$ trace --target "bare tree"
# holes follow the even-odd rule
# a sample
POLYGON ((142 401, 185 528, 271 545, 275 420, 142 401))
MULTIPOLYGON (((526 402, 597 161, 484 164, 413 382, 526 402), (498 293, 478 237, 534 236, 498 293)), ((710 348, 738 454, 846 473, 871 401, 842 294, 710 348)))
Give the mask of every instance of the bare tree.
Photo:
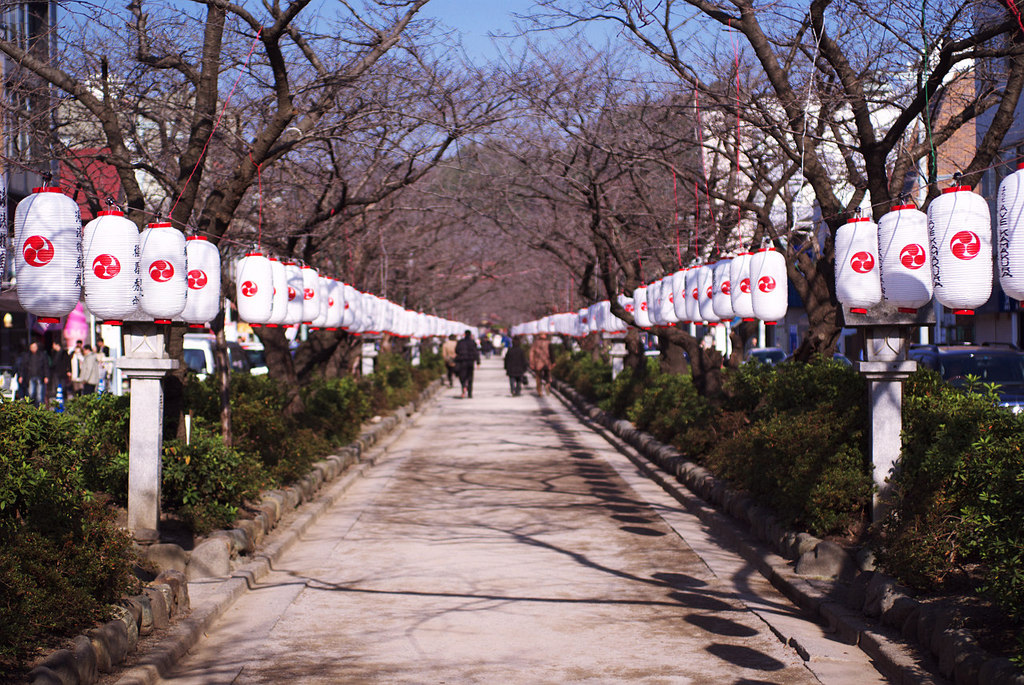
POLYGON ((787 255, 790 276, 806 307, 811 326, 796 355, 832 352, 842 327, 834 294, 833 240, 835 233, 866 200, 876 217, 887 211, 900 193, 918 188, 928 201, 937 194, 943 146, 955 144, 955 135, 982 115, 990 116, 989 126, 962 164, 963 181, 973 186, 993 160, 1011 121, 1024 84, 1022 33, 1018 18, 1008 9, 991 2, 925 3, 813 0, 800 6, 756 3, 751 1, 663 0, 656 4, 631 0, 545 0, 535 19, 543 28, 595 21, 614 21, 638 48, 669 69, 687 88, 724 108, 722 84, 735 84, 732 108, 737 114, 737 142, 742 143, 742 131, 751 131, 781 154, 780 164, 768 169, 751 187, 779 188, 775 196, 753 197, 740 186, 718 196, 744 212, 756 213, 768 203, 785 219, 763 226, 787 255), (792 211, 805 185, 821 217, 824 238, 814 241, 792 211))

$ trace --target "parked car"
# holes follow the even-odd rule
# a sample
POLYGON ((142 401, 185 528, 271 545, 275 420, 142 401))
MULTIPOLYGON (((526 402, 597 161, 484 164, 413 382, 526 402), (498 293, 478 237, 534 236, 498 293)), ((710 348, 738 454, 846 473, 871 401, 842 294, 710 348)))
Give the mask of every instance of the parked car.
MULTIPOLYGON (((189 369, 195 372, 200 380, 205 379, 208 375, 213 373, 216 367, 214 359, 215 336, 211 334, 184 334, 183 352, 184 362, 189 369)), ((250 366, 246 353, 238 343, 229 341, 227 345, 228 349, 229 364, 232 372, 250 372, 250 366)))
POLYGON ((968 375, 977 378, 980 382, 996 384, 1002 405, 1010 408, 1016 413, 1024 410, 1024 353, 1011 344, 999 343, 986 343, 979 346, 971 345, 911 345, 908 354, 909 358, 917 361, 919 365, 935 370, 948 382, 957 387, 966 385, 968 375))
POLYGON ((775 347, 767 347, 763 348, 753 348, 747 351, 744 361, 746 363, 754 361, 773 366, 780 363, 786 359, 786 354, 781 348, 775 347))
POLYGON ((263 345, 259 342, 243 342, 239 344, 245 352, 248 359, 251 374, 256 375, 264 375, 268 373, 263 345))

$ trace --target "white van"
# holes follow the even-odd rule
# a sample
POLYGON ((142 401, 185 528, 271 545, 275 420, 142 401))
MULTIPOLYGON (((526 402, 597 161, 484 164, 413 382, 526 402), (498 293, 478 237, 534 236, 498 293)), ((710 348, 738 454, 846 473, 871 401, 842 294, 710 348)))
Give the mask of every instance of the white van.
MULTIPOLYGON (((216 367, 214 359, 215 336, 211 334, 184 334, 183 355, 186 367, 195 372, 199 380, 203 380, 209 375, 213 373, 216 367)), ((237 342, 227 342, 229 362, 232 372, 250 372, 250 367, 246 353, 237 342)))

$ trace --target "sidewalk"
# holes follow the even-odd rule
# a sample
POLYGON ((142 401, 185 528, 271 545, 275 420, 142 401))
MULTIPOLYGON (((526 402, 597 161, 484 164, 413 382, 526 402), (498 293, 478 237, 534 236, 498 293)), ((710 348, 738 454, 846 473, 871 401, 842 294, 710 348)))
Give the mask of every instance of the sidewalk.
POLYGON ((579 423, 557 400, 528 394, 512 399, 498 360, 491 360, 478 370, 473 399, 459 399, 457 390, 446 390, 335 508, 323 516, 256 587, 237 601, 179 666, 173 683, 565 683, 846 683, 864 685, 883 682, 860 651, 834 642, 822 651, 831 657, 806 662, 777 639, 769 624, 786 621, 819 641, 829 641, 741 558, 716 546, 703 527, 602 438, 579 423))

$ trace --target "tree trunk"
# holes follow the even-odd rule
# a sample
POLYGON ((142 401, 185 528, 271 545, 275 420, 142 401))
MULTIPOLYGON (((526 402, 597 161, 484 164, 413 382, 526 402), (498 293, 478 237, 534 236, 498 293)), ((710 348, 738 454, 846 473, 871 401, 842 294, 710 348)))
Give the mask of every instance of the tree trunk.
POLYGON ((747 342, 757 333, 757 322, 753 321, 743 321, 737 326, 732 327, 730 333, 731 352, 727 364, 729 368, 737 369, 742 363, 747 342))
POLYGON ((301 397, 299 380, 291 354, 287 337, 283 328, 273 328, 264 326, 256 330, 264 348, 264 352, 270 378, 279 384, 286 394, 287 399, 284 412, 288 416, 294 416, 304 410, 304 405, 301 397))
POLYGON ((223 322, 223 309, 217 316, 218 322, 214 324, 215 335, 214 358, 220 404, 221 431, 224 444, 229 447, 233 445, 232 428, 232 416, 230 400, 230 388, 231 368, 223 322))
POLYGON ((626 355, 624 358, 624 367, 631 369, 635 378, 643 378, 646 374, 646 359, 645 350, 640 339, 640 331, 634 327, 630 327, 627 333, 625 341, 626 355))
POLYGON ((660 364, 660 368, 663 373, 686 374, 690 374, 690 367, 684 347, 679 343, 672 340, 670 336, 659 331, 658 335, 660 354, 659 360, 660 364))
MULTIPOLYGON (((831 262, 831 249, 826 254, 818 258, 803 278, 794 281, 803 300, 808 319, 809 327, 794 355, 795 359, 806 362, 816 355, 831 356, 835 351, 842 330, 841 309, 834 296, 834 272, 831 262)), ((810 265, 801 256, 799 266, 803 269, 810 265)))

